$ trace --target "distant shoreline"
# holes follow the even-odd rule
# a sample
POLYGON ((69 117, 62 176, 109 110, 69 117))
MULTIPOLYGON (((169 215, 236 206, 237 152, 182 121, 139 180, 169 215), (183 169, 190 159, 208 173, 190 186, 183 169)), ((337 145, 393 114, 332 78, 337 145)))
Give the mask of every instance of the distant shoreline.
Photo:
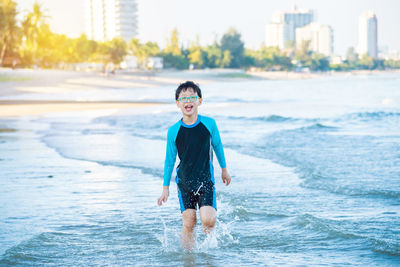
POLYGON ((142 107, 152 105, 159 105, 164 103, 155 103, 118 100, 114 101, 103 100, 99 101, 62 100, 62 96, 71 93, 82 91, 89 94, 92 90, 94 96, 100 90, 106 90, 121 89, 132 90, 136 88, 169 87, 174 90, 179 83, 188 80, 192 80, 201 85, 209 83, 250 81, 254 79, 265 80, 295 80, 334 76, 358 75, 388 73, 396 73, 400 74, 400 70, 382 71, 371 71, 365 70, 341 72, 308 72, 262 71, 246 71, 235 69, 212 69, 181 71, 173 70, 165 70, 155 73, 139 71, 135 72, 122 71, 109 76, 94 72, 81 72, 58 70, 42 70, 20 69, 15 70, 0 68, 0 90, 0 111, 0 117, 10 117, 32 115, 41 115, 46 113, 76 111, 103 109, 121 109, 142 107), (26 93, 35 94, 35 98, 22 100, 12 97, 26 93), (40 94, 51 94, 53 100, 40 100, 40 94), (56 99, 59 94, 61 99, 56 99))
POLYGON ((338 71, 316 72, 305 72, 283 71, 256 71, 252 72, 248 71, 247 73, 261 78, 275 80, 288 80, 307 79, 330 76, 335 76, 358 75, 368 75, 386 73, 396 73, 400 74, 400 70, 353 70, 351 71, 338 71))
POLYGON ((82 102, 64 101, 66 102, 58 101, 36 101, 37 103, 34 101, 20 101, 22 102, 15 101, 11 101, 8 103, 5 101, 0 101, 0 117, 32 116, 41 115, 52 113, 78 111, 98 110, 109 109, 117 109, 134 108, 152 106, 156 105, 160 105, 163 103, 144 103, 134 102, 130 103, 126 102, 116 102, 118 101, 110 102, 105 101, 89 102, 82 102))

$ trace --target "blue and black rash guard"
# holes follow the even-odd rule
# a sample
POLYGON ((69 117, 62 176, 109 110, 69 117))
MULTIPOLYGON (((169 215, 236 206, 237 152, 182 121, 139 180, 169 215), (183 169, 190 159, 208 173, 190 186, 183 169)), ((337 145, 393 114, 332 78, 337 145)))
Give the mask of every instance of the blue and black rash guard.
POLYGON ((213 175, 213 167, 212 163, 213 155, 212 148, 215 151, 220 167, 225 169, 226 165, 223 147, 217 126, 215 120, 209 117, 198 115, 197 121, 191 125, 186 125, 181 119, 168 129, 166 156, 164 170, 164 186, 169 186, 177 154, 180 160, 177 170, 176 183, 181 190, 190 191, 194 192, 204 185, 203 189, 212 188, 215 183, 213 175))

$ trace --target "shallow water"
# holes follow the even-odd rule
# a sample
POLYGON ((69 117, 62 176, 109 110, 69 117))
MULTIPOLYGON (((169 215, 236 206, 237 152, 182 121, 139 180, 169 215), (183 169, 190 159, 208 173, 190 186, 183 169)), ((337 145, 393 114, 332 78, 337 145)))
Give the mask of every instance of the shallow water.
MULTIPOLYGON (((175 183, 171 183, 171 195, 165 206, 157 207, 156 200, 161 192, 166 130, 181 117, 173 102, 174 88, 166 88, 100 91, 94 98, 106 101, 110 95, 125 100, 171 101, 172 105, 162 105, 116 112, 105 110, 0 120, 0 147, 0 265, 38 266, 42 265, 93 266, 103 265, 168 266, 319 265, 391 266, 400 264, 400 78, 397 73, 368 76, 330 77, 296 81, 254 81, 202 85, 204 100, 199 113, 216 118, 224 145, 229 170, 232 176, 232 183, 228 188, 221 183, 219 165, 214 161, 216 169, 218 220, 213 236, 204 236, 198 223, 196 247, 192 253, 182 252, 179 245, 181 221, 175 183)), ((31 98, 30 94, 18 98, 31 98)))

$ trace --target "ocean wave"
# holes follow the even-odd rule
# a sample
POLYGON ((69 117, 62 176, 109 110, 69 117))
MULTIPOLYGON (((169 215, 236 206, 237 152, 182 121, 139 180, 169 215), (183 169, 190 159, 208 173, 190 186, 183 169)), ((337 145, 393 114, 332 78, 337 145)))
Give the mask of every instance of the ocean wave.
POLYGON ((398 240, 385 240, 372 238, 370 239, 373 244, 372 250, 378 253, 387 254, 385 255, 394 256, 400 256, 400 242, 399 244, 398 240))
POLYGON ((353 120, 366 121, 375 120, 379 120, 389 118, 400 118, 400 112, 396 112, 378 111, 374 111, 372 112, 358 112, 346 114, 339 118, 337 119, 340 120, 346 120, 344 121, 353 120))
POLYGON ((340 127, 327 125, 320 123, 316 123, 310 126, 304 127, 301 129, 327 129, 334 130, 332 129, 337 129, 340 127))
POLYGON ((293 133, 311 131, 335 131, 340 129, 340 127, 338 126, 329 125, 318 122, 316 123, 311 124, 304 126, 302 126, 298 128, 287 130, 280 131, 282 132, 293 133))
POLYGON ((318 218, 308 213, 297 216, 291 224, 292 226, 297 227, 303 228, 309 230, 320 232, 326 234, 325 238, 330 239, 340 238, 349 239, 356 239, 361 238, 359 235, 346 231, 340 224, 344 222, 326 219, 318 218))
POLYGON ((237 98, 233 98, 215 97, 211 97, 206 99, 206 101, 210 103, 248 103, 269 103, 272 101, 265 99, 253 99, 237 98))
POLYGON ((23 241, 18 244, 13 246, 5 251, 0 260, 0 265, 10 266, 11 265, 34 266, 38 266, 51 263, 55 263, 56 260, 65 257, 65 248, 68 244, 65 240, 69 234, 64 233, 60 232, 43 232, 23 241), (60 247, 58 250, 53 249, 59 246, 65 247, 64 249, 60 247), (49 258, 49 250, 52 250, 52 254, 49 258))
POLYGON ((325 134, 342 130, 340 128, 320 123, 316 123, 311 125, 295 129, 284 130, 264 136, 257 144, 257 148, 252 144, 234 149, 254 151, 255 156, 269 159, 276 163, 293 168, 302 180, 300 187, 325 191, 336 194, 359 197, 388 199, 390 201, 400 198, 400 189, 398 181, 398 162, 399 156, 396 152, 396 143, 382 142, 383 138, 366 136, 340 136, 325 134))
POLYGON ((162 177, 163 172, 162 168, 152 168, 148 166, 144 166, 132 164, 130 164, 124 161, 115 161, 111 160, 107 161, 89 158, 83 156, 71 155, 61 147, 52 144, 48 138, 52 136, 49 134, 42 137, 41 141, 48 147, 55 150, 61 157, 68 159, 77 160, 96 163, 103 166, 107 166, 118 167, 123 168, 136 169, 140 170, 143 174, 148 174, 155 177, 162 177))
POLYGON ((306 213, 298 216, 295 219, 291 224, 293 226, 303 228, 307 230, 315 231, 326 235, 325 238, 330 239, 335 239, 339 238, 347 240, 360 240, 356 243, 362 243, 372 251, 393 256, 400 256, 400 245, 396 240, 385 237, 370 236, 375 233, 368 232, 361 232, 366 230, 360 230, 360 227, 355 223, 344 221, 321 218, 306 213))
POLYGON ((105 135, 112 135, 116 133, 116 130, 112 129, 83 129, 81 132, 82 135, 94 135, 98 134, 105 135))
POLYGON ((300 185, 301 187, 305 188, 321 190, 327 191, 331 193, 350 196, 355 196, 355 197, 359 196, 364 197, 376 197, 397 199, 400 198, 400 192, 395 190, 374 188, 362 187, 353 187, 344 185, 340 185, 335 178, 322 177, 321 175, 316 175, 312 174, 312 175, 305 179, 300 185))
POLYGON ((272 114, 274 115, 264 116, 253 117, 235 116, 229 116, 225 118, 228 120, 238 120, 255 121, 274 122, 291 122, 303 120, 305 119, 294 118, 292 117, 288 117, 272 114))

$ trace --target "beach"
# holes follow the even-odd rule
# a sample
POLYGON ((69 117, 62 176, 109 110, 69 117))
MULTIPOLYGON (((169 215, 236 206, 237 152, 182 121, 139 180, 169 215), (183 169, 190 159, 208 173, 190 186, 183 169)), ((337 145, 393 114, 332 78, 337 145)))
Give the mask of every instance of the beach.
POLYGON ((378 73, 377 71, 356 71, 341 73, 303 73, 276 71, 272 72, 253 71, 245 72, 238 70, 205 70, 181 72, 177 71, 149 72, 122 72, 115 75, 106 75, 95 72, 80 72, 49 70, 22 70, 0 69, 0 97, 28 94, 25 98, 12 97, 8 99, 0 99, 0 116, 13 116, 38 115, 55 112, 104 109, 118 109, 131 108, 157 104, 146 101, 125 101, 121 99, 111 100, 103 99, 99 101, 95 98, 96 91, 100 88, 121 89, 167 87, 174 88, 178 84, 186 80, 194 80, 200 84, 204 84, 220 82, 237 82, 256 79, 281 80, 295 80, 308 79, 336 75, 354 75, 378 73), (80 97, 65 99, 65 95, 72 94, 79 94, 79 92, 87 92, 92 98, 83 99, 80 97), (44 99, 40 98, 41 93, 45 95, 44 99), (60 100, 56 96, 61 96, 60 100), (37 95, 34 97, 28 96, 37 95))
POLYGON ((0 96, 12 96, 26 94, 34 94, 38 95, 38 99, 24 99, 0 100, 0 116, 12 116, 35 115, 57 112, 103 109, 122 109, 154 104, 155 103, 145 103, 120 100, 110 101, 104 100, 100 101, 96 101, 77 99, 63 100, 57 99, 57 95, 65 95, 72 92, 77 93, 84 91, 90 92, 99 88, 114 88, 125 89, 135 87, 146 88, 150 87, 165 86, 170 84, 175 86, 178 82, 178 78, 160 77, 155 77, 151 74, 146 73, 133 75, 124 75, 106 76, 99 73, 74 72, 45 70, 38 71, 26 70, 15 70, 3 69, 0 73, 0 78, 5 76, 4 81, 0 82, 0 96), (50 100, 41 100, 40 94, 51 94, 54 98, 50 100))
POLYGON ((188 72, 166 71, 158 73, 152 72, 120 72, 116 75, 106 75, 96 72, 80 72, 49 70, 22 70, 0 69, 0 97, 6 97, 0 100, 0 116, 13 116, 36 115, 57 112, 103 109, 118 109, 131 108, 152 105, 161 103, 150 103, 147 101, 124 101, 123 99, 109 100, 105 99, 97 100, 95 95, 99 88, 120 89, 167 87, 175 88, 180 83, 188 79, 192 79, 201 84, 205 84, 213 82, 231 80, 229 79, 241 80, 241 76, 236 77, 236 73, 243 73, 240 71, 230 70, 188 72), (80 94, 81 91, 91 96, 86 99, 78 97, 65 100, 65 96, 69 94, 80 94), (18 95, 27 95, 19 99, 18 95), (7 96, 18 96, 12 97, 8 101, 7 96), (43 99, 40 95, 45 95, 43 99))
POLYGON ((121 72, 110 76, 94 73, 47 70, 14 70, 0 69, 0 266, 86 265, 141 266, 265 266, 271 265, 308 266, 313 265, 394 266, 399 264, 400 194, 400 90, 400 76, 399 72, 327 73, 250 73, 232 70, 166 71, 157 73, 135 72, 121 72), (158 208, 156 201, 161 194, 167 129, 182 117, 175 103, 175 90, 178 83, 191 79, 201 85, 204 101, 199 108, 200 114, 214 118, 219 128, 232 181, 228 187, 222 184, 218 162, 214 159, 218 214, 215 231, 207 237, 202 233, 200 223, 196 228, 196 244, 193 253, 183 252, 180 246, 181 216, 173 174, 168 202, 158 208))

